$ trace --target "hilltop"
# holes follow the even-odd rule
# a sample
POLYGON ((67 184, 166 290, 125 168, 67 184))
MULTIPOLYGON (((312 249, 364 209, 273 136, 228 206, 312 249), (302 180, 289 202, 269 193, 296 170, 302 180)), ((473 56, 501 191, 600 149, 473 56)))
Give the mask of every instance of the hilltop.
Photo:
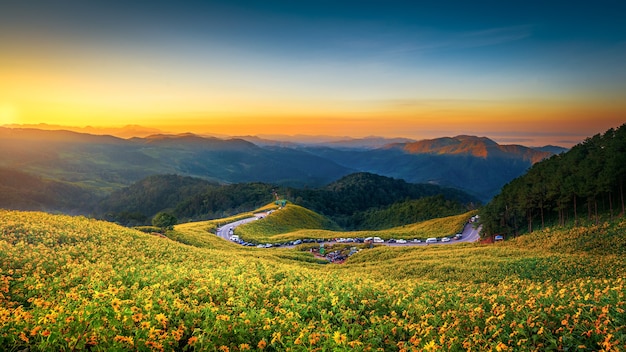
POLYGON ((554 154, 549 151, 539 150, 518 145, 500 145, 488 138, 463 135, 453 137, 449 137, 418 141, 401 144, 394 144, 393 147, 399 147, 408 152, 414 154, 434 154, 465 155, 483 158, 503 158, 520 159, 533 164, 549 157, 554 154))

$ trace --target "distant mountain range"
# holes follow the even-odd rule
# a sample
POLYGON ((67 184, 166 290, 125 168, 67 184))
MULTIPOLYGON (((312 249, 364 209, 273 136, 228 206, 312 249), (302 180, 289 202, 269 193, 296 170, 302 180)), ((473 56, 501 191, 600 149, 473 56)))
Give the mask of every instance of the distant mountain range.
POLYGON ((494 196, 502 186, 523 173, 534 163, 566 149, 557 147, 532 148, 516 145, 500 145, 485 137, 461 136, 419 141, 373 137, 361 139, 337 139, 320 144, 318 140, 301 143, 269 140, 250 137, 224 139, 187 134, 174 135, 160 134, 128 139, 60 130, 45 130, 29 128, 0 128, 0 166, 7 176, 16 171, 56 185, 79 187, 97 196, 104 196, 151 175, 174 174, 197 177, 217 183, 264 182, 283 186, 306 187, 320 187, 354 172, 368 172, 416 183, 430 183, 463 190, 485 202, 494 196))

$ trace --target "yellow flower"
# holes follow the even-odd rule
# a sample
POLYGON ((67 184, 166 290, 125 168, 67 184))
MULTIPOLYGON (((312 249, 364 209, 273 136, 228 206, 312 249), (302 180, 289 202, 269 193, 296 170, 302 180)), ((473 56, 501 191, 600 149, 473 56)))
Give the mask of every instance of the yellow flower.
POLYGON ((157 321, 158 322, 162 324, 164 328, 167 324, 168 320, 166 316, 162 313, 160 313, 156 315, 155 318, 157 321))
POLYGON ((496 351, 500 352, 502 351, 506 351, 510 348, 502 342, 499 342, 497 346, 496 347, 496 351))
POLYGON ((277 341, 280 342, 282 337, 281 332, 274 332, 272 336, 271 344, 273 344, 277 341))
POLYGON ((336 331, 333 335, 333 340, 338 344, 344 344, 347 340, 347 336, 344 334, 342 334, 338 331, 336 331))
POLYGON ((427 351, 433 351, 437 349, 438 349, 439 346, 435 344, 435 341, 433 340, 432 339, 429 343, 424 346, 424 350, 427 351))

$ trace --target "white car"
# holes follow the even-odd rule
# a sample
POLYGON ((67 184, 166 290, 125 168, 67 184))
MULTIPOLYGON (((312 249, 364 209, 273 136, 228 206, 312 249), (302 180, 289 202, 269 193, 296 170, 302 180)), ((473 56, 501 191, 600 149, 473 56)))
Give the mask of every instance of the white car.
POLYGON ((373 240, 374 243, 384 243, 384 240, 379 237, 374 237, 373 240))
POLYGON ((398 243, 402 244, 407 243, 407 241, 403 239, 399 239, 395 242, 398 243))
POLYGON ((441 239, 441 242, 449 242, 451 241, 449 237, 445 237, 441 239))

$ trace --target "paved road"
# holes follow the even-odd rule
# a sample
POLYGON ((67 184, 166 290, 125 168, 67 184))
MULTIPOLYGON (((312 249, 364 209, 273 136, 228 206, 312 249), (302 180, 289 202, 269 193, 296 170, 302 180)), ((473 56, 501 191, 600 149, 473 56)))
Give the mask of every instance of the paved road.
POLYGON ((240 225, 254 221, 259 219, 256 217, 250 217, 252 218, 248 218, 227 224, 217 228, 217 235, 227 240, 229 240, 230 234, 230 229, 233 229, 240 225))
MULTIPOLYGON (((467 223, 461 233, 463 235, 461 239, 457 240, 452 239, 448 242, 438 242, 429 245, 447 245, 459 243, 464 243, 477 242, 480 238, 479 234, 480 228, 475 229, 471 223, 467 223)), ((423 242, 419 243, 407 242, 406 244, 390 243, 385 243, 386 245, 393 246, 426 246, 427 244, 423 242)))
MULTIPOLYGON (((431 245, 446 245, 460 243, 477 242, 480 238, 479 233, 481 228, 475 229, 471 223, 465 224, 462 234, 462 238, 458 240, 453 239, 449 242, 439 242, 431 245)), ((217 235, 229 241, 230 234, 230 230, 235 228, 240 225, 254 221, 259 219, 259 215, 265 216, 268 214, 258 214, 257 216, 226 224, 217 229, 217 235)), ((404 244, 398 243, 379 243, 390 246, 425 246, 427 243, 415 243, 410 241, 404 244)), ((332 244, 336 241, 324 242, 327 244, 332 244)), ((289 248, 293 246, 281 246, 289 248)))

